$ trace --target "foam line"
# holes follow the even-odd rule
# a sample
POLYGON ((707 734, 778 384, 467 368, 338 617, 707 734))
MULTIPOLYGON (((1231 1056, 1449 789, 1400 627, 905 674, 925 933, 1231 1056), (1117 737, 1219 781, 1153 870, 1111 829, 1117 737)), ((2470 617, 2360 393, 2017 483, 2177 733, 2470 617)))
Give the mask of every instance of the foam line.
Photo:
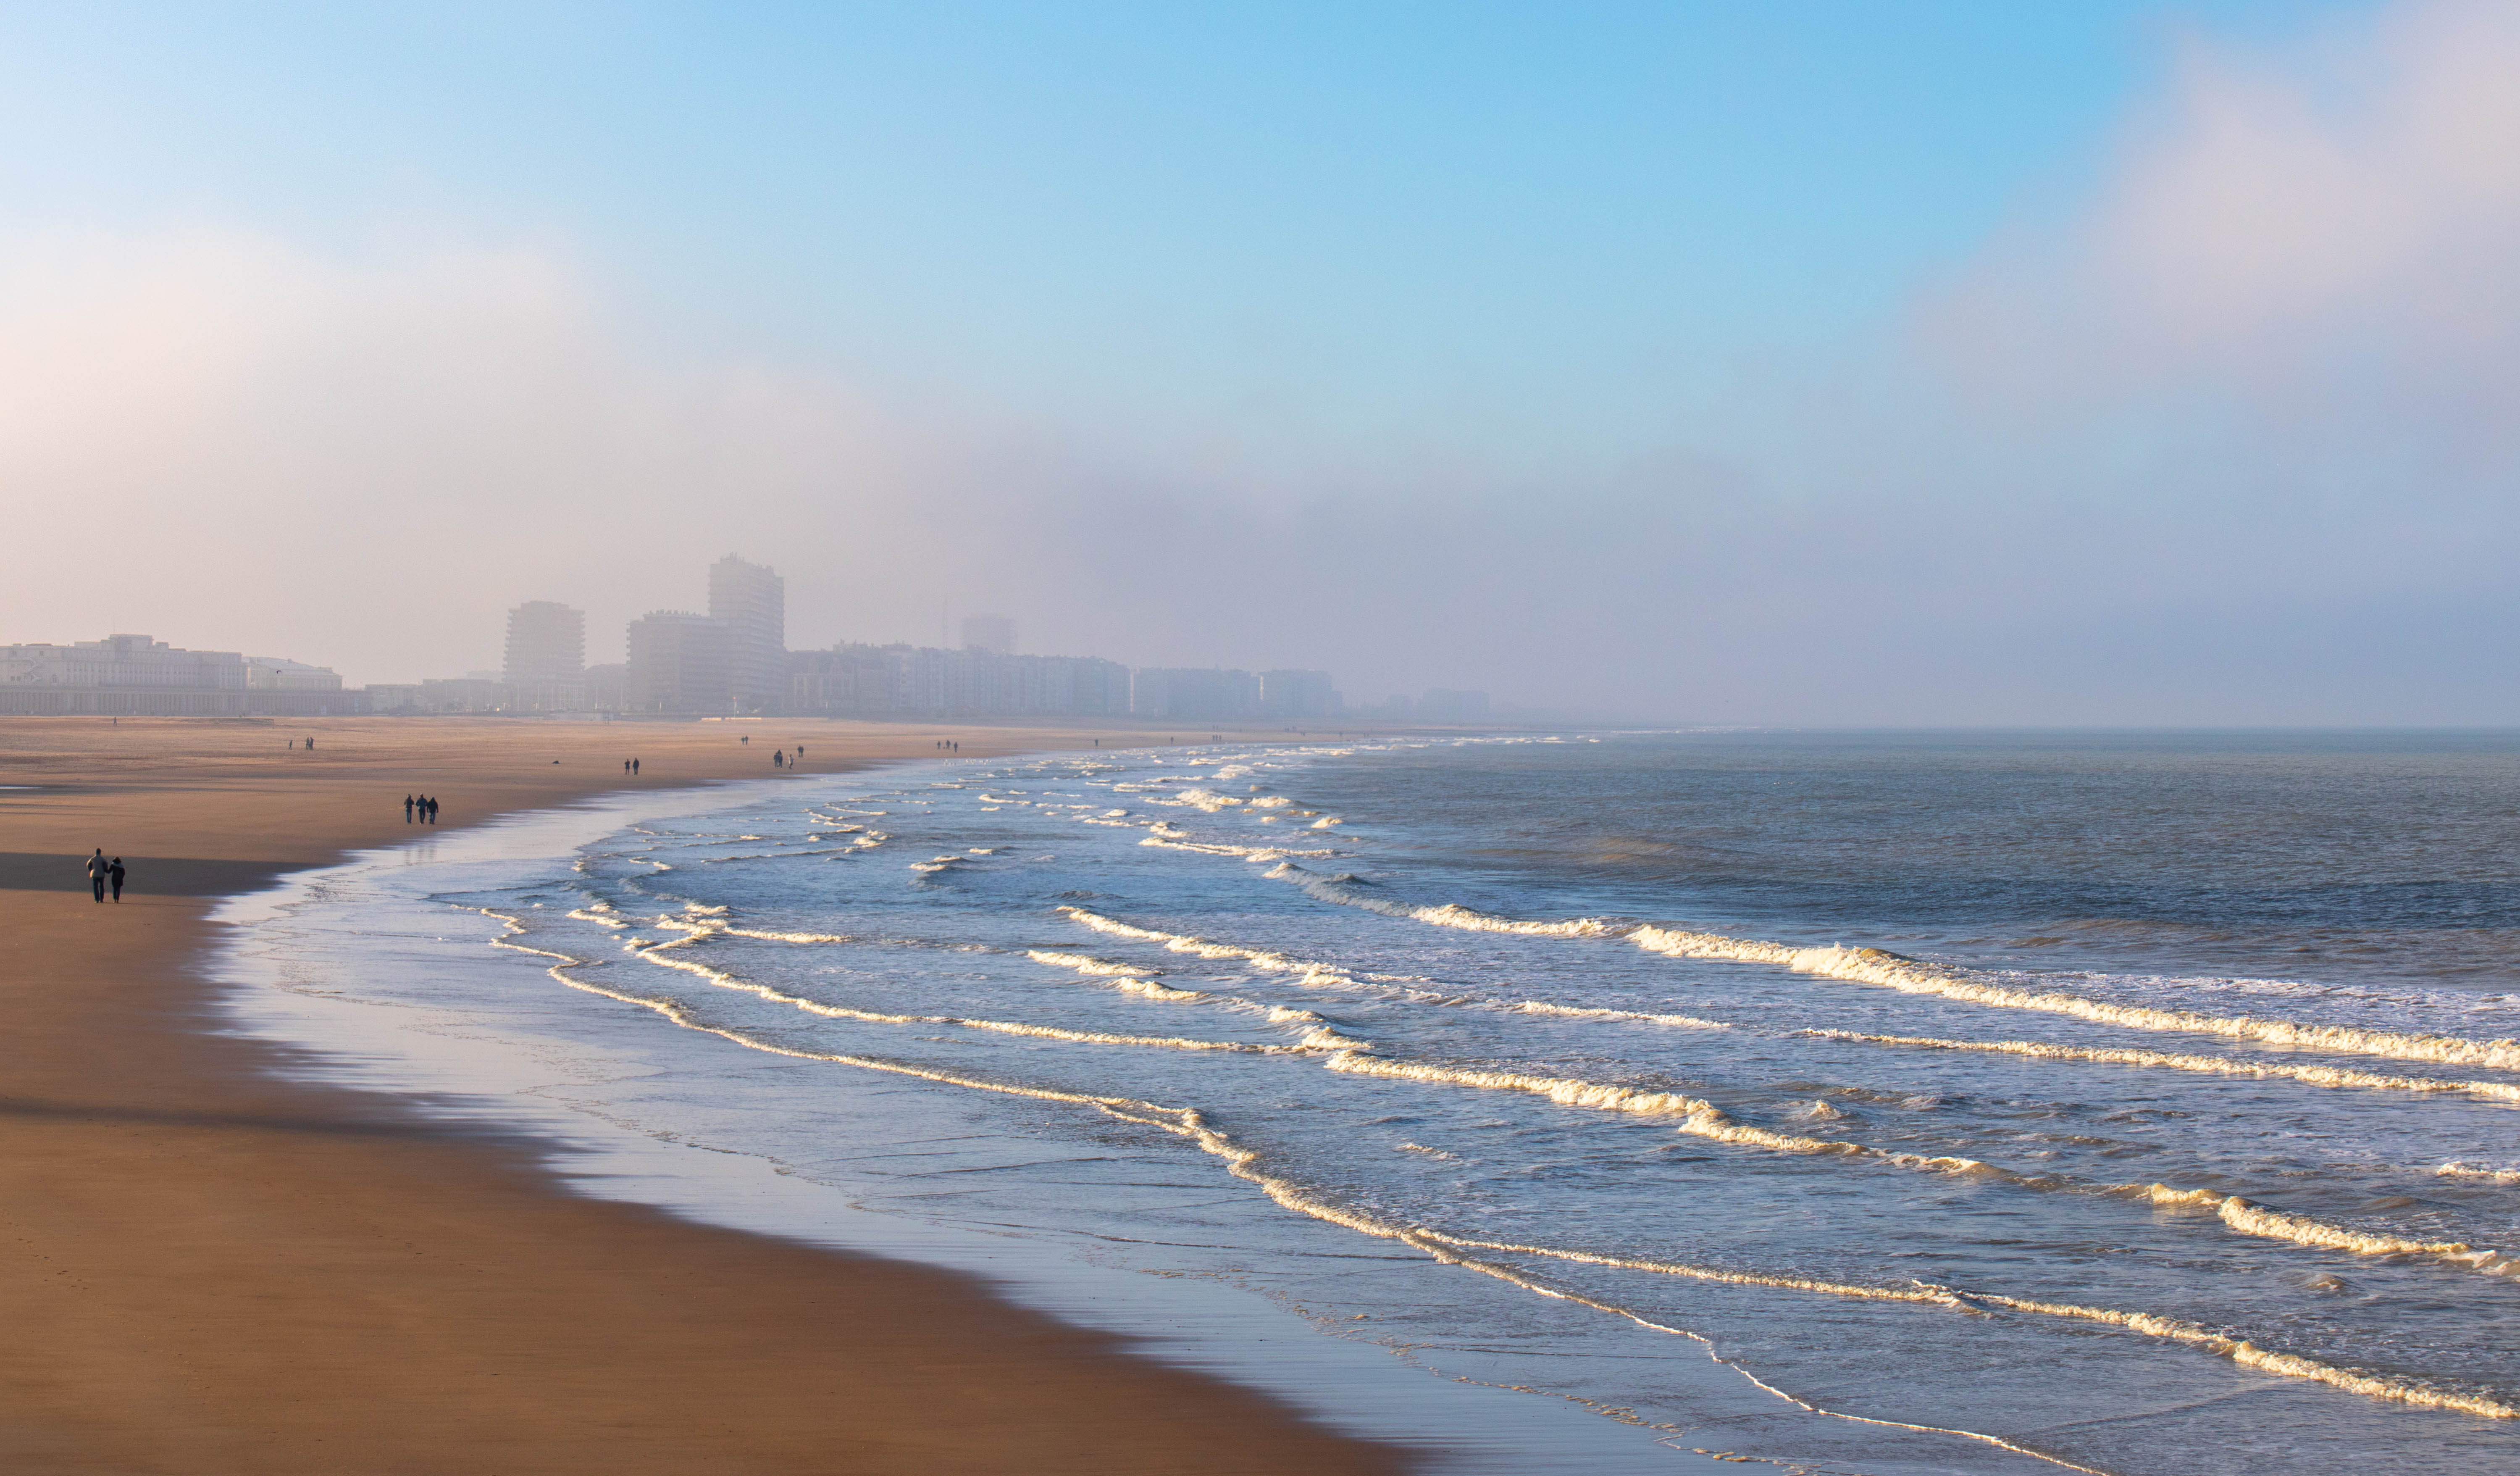
POLYGON ((2505 1101, 2520 1101, 2520 1084, 2483 1081, 2410 1077, 2337 1068, 2125 1048, 2087 1048, 2025 1040, 1974 1041, 1935 1038, 1877 1035, 1828 1029, 1804 1029, 1793 1035, 1853 1042, 1934 1049, 2008 1053, 2052 1060, 2157 1067, 2202 1073, 2296 1081, 2318 1085, 2431 1092, 2460 1091, 2505 1101))
POLYGON ((1972 979, 1965 974, 1876 948, 1797 948, 1784 945, 1661 928, 1647 923, 1626 934, 1637 946, 1670 956, 1711 958, 1780 965, 1801 973, 1983 1004, 2062 1014, 2093 1022, 2145 1030, 2212 1034, 2280 1044, 2497 1069, 2520 1069, 2520 1042, 2507 1038, 2485 1041, 2436 1035, 2415 1035, 2246 1016, 2213 1016, 2123 1004, 2054 992, 2017 989, 1972 979))
POLYGON ((2272 1043, 2458 1065, 2520 1070, 2520 1039, 2475 1040, 2452 1036, 2409 1034, 2249 1016, 2216 1016, 2124 1004, 2051 991, 2017 989, 1878 948, 1808 947, 1642 924, 1626 924, 1595 918, 1543 921, 1516 920, 1452 904, 1425 906, 1388 900, 1361 890, 1358 878, 1322 876, 1287 862, 1266 874, 1294 884, 1318 899, 1435 925, 1471 931, 1553 937, 1623 937, 1641 948, 1669 956, 1772 964, 1810 975, 2001 1007, 2059 1013, 2092 1022, 2152 1031, 2212 1034, 2272 1043))
POLYGON ((2212 1210, 2221 1223, 2235 1233, 2366 1256, 2417 1256, 2498 1276, 2520 1271, 2520 1263, 2497 1251, 2459 1242, 2430 1242, 2355 1230, 2270 1208, 2240 1195, 2153 1184, 2100 1184, 2062 1175, 2027 1175, 1971 1158, 1921 1155, 1878 1149, 1861 1143, 1783 1132, 1740 1122, 1710 1101, 1678 1092, 1648 1091, 1581 1080, 1385 1059, 1357 1052, 1339 1052, 1324 1059, 1326 1068, 1342 1074, 1529 1093, 1571 1107, 1678 1119, 1676 1131, 1727 1144, 1782 1153, 1863 1160, 1910 1171, 1953 1175, 2047 1192, 2067 1192, 2130 1198, 2160 1207, 2212 1210))
POLYGON ((1243 847, 1221 843, 1196 842, 1173 838, 1180 832, 1167 832, 1163 834, 1151 834, 1140 842, 1140 846, 1162 848, 1195 853, 1235 856, 1255 862, 1282 859, 1288 856, 1327 857, 1340 854, 1334 850, 1296 850, 1280 847, 1243 847))
POLYGON ((1355 1050, 1365 1043, 1344 1037, 1326 1025, 1313 1029, 1293 1044, 1259 1044, 1170 1037, 1131 1036, 1013 1022, 940 1015, 919 1015, 870 1011, 817 1001, 794 995, 688 958, 666 956, 670 951, 692 946, 720 930, 715 924, 668 917, 657 918, 657 926, 684 932, 683 938, 644 945, 630 944, 627 949, 642 960, 696 975, 717 986, 820 1016, 875 1024, 933 1026, 1076 1042, 1257 1055, 1285 1055, 1329 1050, 1355 1050))
POLYGON ((1350 876, 1326 876, 1288 863, 1283 863, 1266 874, 1270 878, 1289 881, 1317 899, 1424 923, 1466 931, 1562 937, 1611 937, 1623 931, 1622 926, 1588 917, 1551 923, 1510 919, 1455 904, 1421 906, 1389 900, 1360 890, 1360 879, 1350 876))
POLYGON ((2520 1183, 2520 1171, 2475 1166, 2453 1161, 2441 1166, 2436 1172, 2439 1176, 2478 1180, 2499 1184, 2520 1183))

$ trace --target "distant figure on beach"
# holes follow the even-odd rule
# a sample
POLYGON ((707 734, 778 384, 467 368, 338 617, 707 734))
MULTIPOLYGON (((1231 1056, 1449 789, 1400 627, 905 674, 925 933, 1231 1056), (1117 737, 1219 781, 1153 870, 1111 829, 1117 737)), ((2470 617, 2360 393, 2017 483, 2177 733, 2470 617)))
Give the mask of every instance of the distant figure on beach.
POLYGON ((110 873, 110 865, 99 847, 86 866, 92 885, 94 899, 100 903, 104 901, 107 884, 110 873))
POLYGON ((804 751, 803 747, 800 742, 795 748, 793 752, 797 758, 801 758, 804 751))
POLYGON ((624 773, 632 772, 632 761, 626 759, 623 763, 624 773))
POLYGON ((429 823, 433 825, 438 822, 439 801, 433 797, 428 800, 428 811, 429 823))
POLYGON ((118 903, 125 881, 126 869, 121 857, 117 856, 111 861, 110 872, 112 901, 118 903))
POLYGON ((310 752, 315 746, 314 738, 310 735, 304 739, 304 747, 310 752))
POLYGON ((403 807, 405 810, 406 823, 411 824, 417 801, 412 795, 407 794, 403 807))
POLYGON ((786 762, 784 751, 774 750, 774 767, 784 767, 786 762))
POLYGON ((640 773, 641 761, 634 758, 631 761, 631 771, 635 777, 640 773))
POLYGON ((749 738, 748 734, 740 735, 740 743, 748 745, 749 738))

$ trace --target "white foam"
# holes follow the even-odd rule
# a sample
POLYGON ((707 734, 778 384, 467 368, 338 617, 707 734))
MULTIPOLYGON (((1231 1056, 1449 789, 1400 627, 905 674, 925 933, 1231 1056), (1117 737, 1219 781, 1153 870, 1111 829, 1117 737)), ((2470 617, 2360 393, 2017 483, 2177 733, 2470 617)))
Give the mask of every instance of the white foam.
POLYGON ((2454 1161, 2441 1166, 2436 1172, 2439 1176, 2479 1180, 2500 1184, 2520 1183, 2520 1170, 2491 1168, 2454 1161))
POLYGON ((1350 876, 1323 876, 1286 862, 1267 873, 1270 878, 1289 881, 1317 899, 1434 925, 1466 931, 1560 937, 1608 937, 1622 931, 1621 926, 1588 918, 1554 922, 1539 922, 1510 919, 1455 904, 1417 905, 1389 900, 1362 890, 1360 879, 1350 876))
POLYGON ((2520 1042, 2509 1038, 2483 1041, 2439 1035, 2418 1035, 2249 1016, 2213 1016, 2132 1005, 2047 991, 2023 990, 1876 948, 1805 947, 1642 925, 1626 933, 1637 946, 1667 955, 1781 965, 1800 973, 2005 1008, 2036 1010, 2148 1031, 2196 1033, 2355 1053, 2499 1069, 2520 1069, 2520 1042))
POLYGON ((2520 1269, 2520 1264, 2502 1253, 2458 1242, 2418 1241, 2348 1228, 2268 1208, 2237 1194, 2155 1185, 2095 1183, 2061 1175, 2029 1175, 1965 1157, 1920 1155, 1877 1149, 1859 1143, 1778 1131, 1740 1122, 1709 1101, 1679 1092, 1646 1090, 1573 1079, 1341 1053, 1324 1059, 1327 1069, 1345 1074, 1530 1093, 1563 1105, 1594 1110, 1677 1118, 1677 1132, 1760 1150, 1864 1161, 1908 1170, 1994 1180, 2028 1189, 2134 1198, 2160 1207, 2211 1209, 2223 1224, 2238 1233, 2369 1256, 2419 1256, 2491 1274, 2505 1275, 2520 1269))
POLYGON ((2323 1086, 2436 1092, 2464 1092, 2501 1100, 2520 1101, 2520 1084, 2497 1082, 2412 1077, 2329 1067, 2128 1048, 2087 1048, 2025 1040, 1973 1041, 1936 1038, 1876 1035, 1829 1029, 1805 1029, 1795 1035, 1854 1042, 1907 1047, 2017 1054, 2044 1059, 2165 1068, 2200 1073, 2296 1081, 2323 1086))
POLYGON ((691 958, 674 955, 722 930, 714 921, 694 921, 668 915, 656 919, 656 926, 682 933, 682 937, 653 943, 627 942, 624 949, 642 960, 700 977, 718 988, 742 992, 809 1014, 863 1023, 952 1028, 1074 1042, 1240 1054, 1272 1055, 1358 1049, 1360 1043, 1328 1029, 1315 1030, 1290 1046, 1170 1037, 1132 1036, 1039 1025, 1026 1022, 871 1011, 809 999, 749 980, 691 958))

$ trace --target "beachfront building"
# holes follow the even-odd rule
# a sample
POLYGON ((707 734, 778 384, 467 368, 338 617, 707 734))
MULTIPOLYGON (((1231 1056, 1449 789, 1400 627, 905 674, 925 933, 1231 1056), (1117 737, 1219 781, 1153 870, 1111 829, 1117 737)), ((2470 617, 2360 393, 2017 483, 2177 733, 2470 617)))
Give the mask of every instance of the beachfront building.
POLYGON ((0 715, 190 715, 199 716, 346 714, 361 709, 360 694, 344 691, 340 677, 329 669, 279 658, 248 658, 240 653, 186 650, 142 634, 114 634, 103 640, 64 644, 34 643, 0 646, 0 715))
POLYGON ((1282 669, 1263 672, 1259 678, 1259 704, 1262 716, 1284 720, 1328 717, 1339 712, 1344 705, 1328 671, 1282 669))
POLYGON ((588 705, 585 687, 585 617, 582 611, 552 601, 528 601, 509 612, 502 681, 510 690, 509 704, 514 710, 541 712, 581 711, 588 705))
POLYGON ((736 712, 774 711, 783 704, 787 690, 784 578, 766 567, 753 565, 731 553, 711 567, 708 579, 709 617, 726 631, 731 704, 736 712))
POLYGON ((1260 679, 1241 669, 1148 668, 1133 670, 1129 713, 1144 717, 1240 719, 1261 715, 1260 679))
POLYGON ((1116 715, 1127 712, 1129 672, 1119 664, 1093 658, 1019 656, 985 650, 843 643, 826 650, 788 653, 787 709, 789 713, 870 716, 886 715, 1080 716, 1116 715))
POLYGON ((734 708, 736 689, 734 630, 715 618, 685 612, 657 611, 629 623, 627 660, 624 672, 622 710, 629 713, 724 715, 734 708))

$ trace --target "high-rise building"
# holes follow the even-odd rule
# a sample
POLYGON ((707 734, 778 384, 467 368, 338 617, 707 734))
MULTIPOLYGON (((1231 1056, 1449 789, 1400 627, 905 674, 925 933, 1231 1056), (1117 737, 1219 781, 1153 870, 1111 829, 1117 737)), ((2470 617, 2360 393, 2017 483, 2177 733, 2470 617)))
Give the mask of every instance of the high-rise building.
POLYGON ((787 693, 784 578, 766 567, 751 565, 732 553, 711 566, 709 574, 709 617, 727 630, 731 682, 730 697, 736 712, 780 708, 787 693))
POLYGON ((1329 673, 1325 671, 1281 669, 1260 673, 1259 705, 1264 715, 1280 718, 1315 718, 1328 716, 1340 710, 1341 703, 1329 673))
POLYGON ((1131 672, 1130 712, 1133 715, 1161 717, 1240 718, 1255 715, 1259 710, 1259 681, 1246 671, 1238 669, 1144 668, 1131 672))
POLYGON ((725 715, 734 703, 733 631, 717 619, 685 612, 657 611, 629 623, 622 708, 625 712, 725 715))
POLYGON ((1004 656, 1012 654, 1014 649, 1014 626, 1011 617, 994 614, 981 614, 968 617, 963 622, 964 650, 970 652, 1004 656))
POLYGON ((509 612, 505 655, 504 681, 515 686, 576 681, 583 677, 585 666, 585 616, 579 610, 552 601, 537 601, 523 603, 509 612))

